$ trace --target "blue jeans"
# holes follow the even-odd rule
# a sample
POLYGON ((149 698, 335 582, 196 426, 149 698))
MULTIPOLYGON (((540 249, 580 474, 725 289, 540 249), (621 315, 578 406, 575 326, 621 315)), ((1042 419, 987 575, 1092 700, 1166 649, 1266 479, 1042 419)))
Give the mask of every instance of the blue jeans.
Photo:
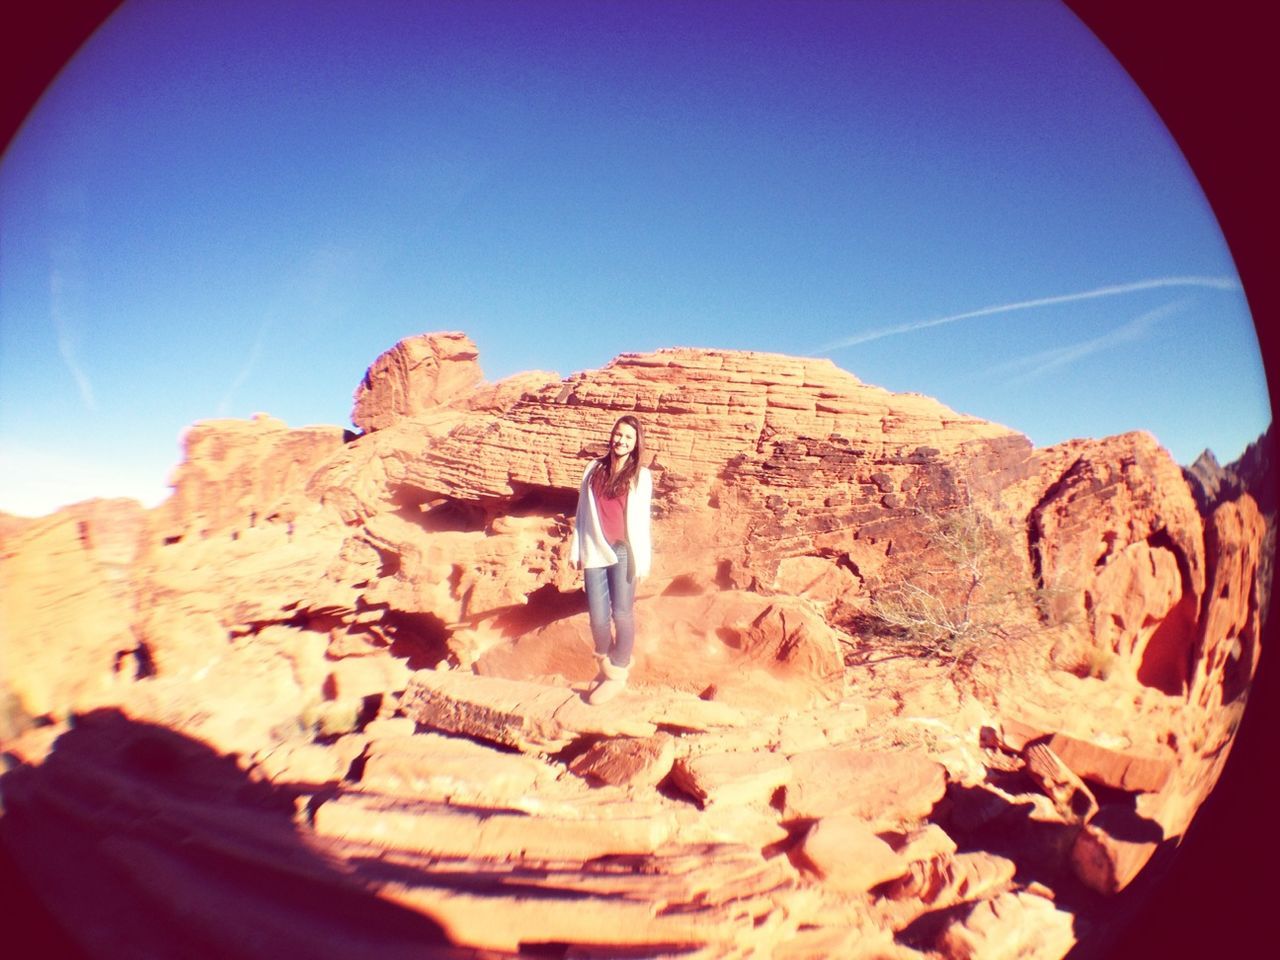
POLYGON ((635 635, 633 607, 636 583, 628 578, 628 551, 625 543, 614 547, 619 562, 607 567, 584 569, 584 578, 590 624, 596 653, 601 656, 608 655, 615 666, 626 667, 630 665, 635 635), (611 618, 614 630, 609 627, 611 618))

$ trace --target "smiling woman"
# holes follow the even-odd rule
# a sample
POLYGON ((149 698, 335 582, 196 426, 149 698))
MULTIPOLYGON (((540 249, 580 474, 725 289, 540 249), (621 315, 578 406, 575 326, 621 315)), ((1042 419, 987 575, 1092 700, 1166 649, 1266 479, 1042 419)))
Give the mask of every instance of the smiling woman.
POLYGON ((646 460, 643 428, 637 418, 628 414, 618 419, 611 430, 608 453, 588 464, 581 481, 571 550, 574 566, 582 570, 589 611, 589 620, 599 672, 588 699, 592 705, 610 700, 626 685, 636 634, 633 608, 637 583, 648 574, 651 564, 650 506, 652 495, 652 478, 646 460))

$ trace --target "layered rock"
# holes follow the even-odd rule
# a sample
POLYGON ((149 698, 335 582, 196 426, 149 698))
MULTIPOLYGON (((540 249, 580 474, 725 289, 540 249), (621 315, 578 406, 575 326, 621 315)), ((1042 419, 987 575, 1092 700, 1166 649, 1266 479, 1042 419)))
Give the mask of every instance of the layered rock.
POLYGON ((130 944, 121 955, 410 954, 421 941, 452 951, 883 957, 1061 955, 1108 907, 1067 894, 1081 885, 1120 902, 1149 860, 1176 845, 1218 777, 1260 656, 1267 521, 1250 495, 1221 484, 1208 513, 1164 449, 1146 433, 1035 448, 1015 431, 863 383, 825 361, 732 351, 676 349, 621 356, 601 370, 483 382, 474 344, 459 333, 407 339, 375 361, 355 397, 355 435, 334 427, 290 428, 270 418, 195 424, 169 501, 153 512, 116 502, 89 504, 3 530, 5 678, 15 720, 5 733, 4 838, 64 919, 89 936, 130 944), (566 553, 579 477, 622 412, 642 418, 654 477, 654 569, 638 598, 639 639, 628 689, 599 708, 583 698, 595 671, 580 584, 566 553), (966 631, 959 640, 886 625, 886 597, 920 588, 966 631), (71 843, 96 851, 70 888, 55 864, 71 843), (162 921, 147 929, 126 919, 128 898, 141 897, 162 921), (212 863, 219 867, 214 895, 185 908, 212 863), (961 570, 944 539, 959 530, 973 547, 961 570))
POLYGON ((227 420, 202 421, 186 429, 183 439, 184 458, 172 477, 173 494, 157 510, 163 538, 174 540, 190 534, 203 538, 224 531, 240 531, 268 521, 290 521, 298 511, 307 509, 306 499, 298 496, 317 467, 343 447, 344 430, 327 426, 292 429, 278 419, 260 413, 249 421, 227 420))
POLYGON ((484 379, 478 360, 479 353, 474 343, 461 332, 405 339, 375 359, 355 393, 351 421, 360 430, 370 432, 387 427, 399 420, 435 410, 468 393, 484 379))

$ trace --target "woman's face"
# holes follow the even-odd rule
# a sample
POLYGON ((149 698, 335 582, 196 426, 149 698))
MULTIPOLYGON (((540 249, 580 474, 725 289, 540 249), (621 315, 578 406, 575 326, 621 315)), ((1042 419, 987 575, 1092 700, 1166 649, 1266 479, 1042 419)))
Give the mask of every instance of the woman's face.
POLYGON ((611 435, 610 448, 612 453, 615 457, 622 458, 630 454, 636 445, 636 430, 628 423, 617 423, 614 428, 611 435))

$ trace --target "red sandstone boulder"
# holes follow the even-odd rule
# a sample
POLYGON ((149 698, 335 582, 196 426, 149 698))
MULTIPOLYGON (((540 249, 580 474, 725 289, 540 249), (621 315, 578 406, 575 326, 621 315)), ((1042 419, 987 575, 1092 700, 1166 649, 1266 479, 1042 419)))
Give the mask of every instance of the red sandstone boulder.
POLYGON ((960 920, 951 925, 938 939, 935 948, 945 956, 971 958, 984 957, 1047 960, 1064 956, 1077 943, 1071 915, 1043 897, 1023 892, 1005 892, 996 897, 977 901, 960 920))
POLYGON ((846 815, 834 815, 817 820, 804 835, 799 851, 804 860, 836 890, 863 893, 878 885, 902 876, 908 869, 909 863, 876 834, 869 824, 859 818, 846 815))
POLYGON ((675 759, 674 739, 669 735, 661 734, 652 737, 622 737, 605 739, 594 744, 570 763, 570 769, 579 776, 596 782, 620 786, 654 786, 670 773, 675 759))
POLYGON ((837 814, 859 817, 878 826, 889 827, 924 819, 946 791, 947 774, 942 765, 919 754, 906 752, 896 753, 830 748, 805 752, 789 757, 793 775, 785 789, 785 815, 790 818, 820 818, 837 814))
POLYGON ((1070 853, 1070 864, 1076 876, 1089 887, 1103 894, 1114 894, 1128 886, 1155 853, 1164 837, 1159 825, 1122 806, 1104 806, 1077 836, 1070 853))
POLYGON ((711 804, 768 804, 777 789, 790 780, 792 770, 785 758, 776 754, 752 752, 716 752, 683 757, 676 761, 672 773, 673 783, 705 807, 711 804))
POLYGON ((1142 755, 1110 748, 1056 732, 1047 740, 1047 745, 1067 767, 1079 777, 1116 789, 1134 792, 1152 792, 1160 790, 1168 783, 1176 765, 1172 752, 1162 755, 1142 755))
POLYGON ((1184 693, 1200 602, 1205 589, 1204 527, 1191 492, 1176 464, 1148 433, 1132 433, 1097 441, 1073 441, 1065 446, 1072 459, 1061 474, 1062 457, 1046 456, 1045 492, 1028 516, 1031 533, 1028 546, 1038 568, 1038 578, 1053 621, 1079 624, 1088 631, 1091 646, 1115 662, 1112 668, 1164 692, 1184 693))
POLYGON ((462 333, 435 333, 406 338, 374 360, 356 391, 351 420, 361 431, 372 432, 387 427, 399 420, 426 412, 465 395, 482 380, 478 351, 473 341, 462 333))

